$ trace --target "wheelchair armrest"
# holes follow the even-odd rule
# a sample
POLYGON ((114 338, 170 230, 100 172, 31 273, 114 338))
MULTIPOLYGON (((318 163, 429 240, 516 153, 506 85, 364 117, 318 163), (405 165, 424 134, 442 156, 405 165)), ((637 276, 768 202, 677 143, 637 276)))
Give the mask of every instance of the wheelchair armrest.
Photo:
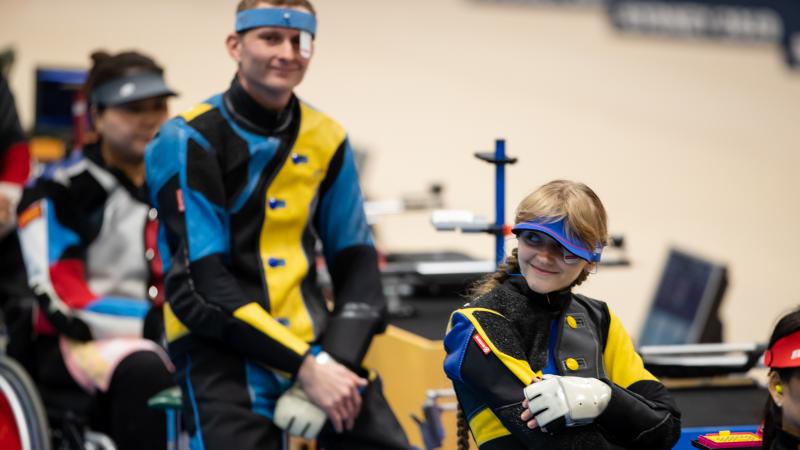
POLYGON ((163 390, 152 397, 148 401, 148 407, 155 409, 165 410, 180 410, 182 407, 182 393, 179 387, 175 386, 163 390))

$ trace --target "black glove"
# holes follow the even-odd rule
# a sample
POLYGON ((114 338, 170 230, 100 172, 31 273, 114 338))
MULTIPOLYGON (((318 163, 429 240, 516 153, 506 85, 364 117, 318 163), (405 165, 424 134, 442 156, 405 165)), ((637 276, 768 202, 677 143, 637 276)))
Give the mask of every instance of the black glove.
POLYGON ((40 307, 50 322, 56 329, 59 333, 78 341, 89 341, 93 339, 91 331, 88 325, 82 320, 57 307, 53 298, 56 294, 42 285, 33 285, 32 289, 36 297, 40 307))

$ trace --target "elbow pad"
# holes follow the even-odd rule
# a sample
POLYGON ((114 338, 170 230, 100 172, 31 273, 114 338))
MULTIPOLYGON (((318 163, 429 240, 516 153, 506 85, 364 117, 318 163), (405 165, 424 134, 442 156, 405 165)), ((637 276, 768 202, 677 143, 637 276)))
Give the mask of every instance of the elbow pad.
POLYGON ((322 349, 331 355, 338 362, 353 370, 360 370, 363 359, 367 352, 373 336, 383 330, 384 316, 377 308, 365 303, 347 303, 339 313, 330 318, 321 342, 322 349))

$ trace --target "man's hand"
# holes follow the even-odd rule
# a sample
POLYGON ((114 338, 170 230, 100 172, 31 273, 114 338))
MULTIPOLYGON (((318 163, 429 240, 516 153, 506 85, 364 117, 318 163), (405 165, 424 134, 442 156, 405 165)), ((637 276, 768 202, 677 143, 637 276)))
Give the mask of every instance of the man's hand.
POLYGON ((12 205, 11 201, 7 196, 0 192, 0 228, 3 228, 10 224, 13 219, 12 209, 12 205))
POLYGON ((563 418, 563 425, 570 426, 577 426, 590 423, 605 410, 611 397, 611 388, 602 381, 595 378, 587 378, 567 376, 545 375, 543 380, 527 386, 524 390, 525 399, 522 405, 527 409, 521 414, 521 419, 526 422, 529 428, 541 427, 544 429, 550 423, 563 418))
POLYGON ((13 183, 5 182, 0 181, 0 237, 4 236, 14 229, 16 221, 16 209, 22 195, 22 187, 13 183))
POLYGON ((361 407, 361 396, 358 389, 367 385, 367 381, 323 353, 316 358, 307 355, 300 368, 297 378, 301 387, 311 401, 325 412, 337 432, 352 429, 361 407))

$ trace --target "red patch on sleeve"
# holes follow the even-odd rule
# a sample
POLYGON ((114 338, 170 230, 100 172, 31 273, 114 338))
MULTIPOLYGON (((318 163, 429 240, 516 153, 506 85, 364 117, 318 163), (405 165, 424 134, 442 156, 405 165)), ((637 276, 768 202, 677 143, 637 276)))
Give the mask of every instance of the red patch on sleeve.
POLYGON ((491 353, 491 349, 485 342, 480 335, 476 333, 472 337, 472 338, 476 343, 485 355, 487 355, 491 353))

